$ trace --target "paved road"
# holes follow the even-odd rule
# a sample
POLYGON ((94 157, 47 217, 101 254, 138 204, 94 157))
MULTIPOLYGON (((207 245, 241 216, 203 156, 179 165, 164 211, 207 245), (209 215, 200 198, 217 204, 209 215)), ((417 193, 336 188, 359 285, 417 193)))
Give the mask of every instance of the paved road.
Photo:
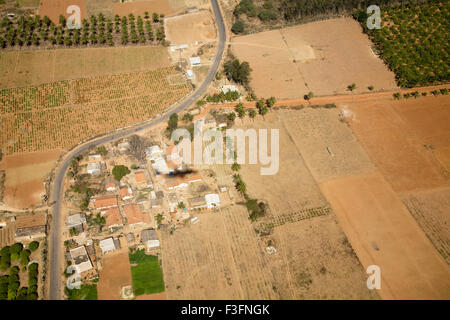
POLYGON ((54 203, 52 211, 53 221, 52 219, 50 249, 50 299, 55 300, 62 298, 61 281, 61 260, 62 245, 61 240, 62 233, 61 226, 61 196, 63 188, 64 177, 69 166, 70 159, 85 152, 91 147, 118 139, 132 134, 139 130, 149 128, 162 122, 167 120, 171 114, 180 112, 196 101, 202 96, 213 79, 217 71, 221 61, 225 46, 226 38, 226 33, 223 18, 217 0, 211 0, 217 26, 219 39, 217 54, 208 74, 202 85, 190 96, 174 108, 159 118, 139 126, 115 133, 107 135, 81 145, 70 152, 66 157, 55 177, 53 187, 51 203, 54 203))

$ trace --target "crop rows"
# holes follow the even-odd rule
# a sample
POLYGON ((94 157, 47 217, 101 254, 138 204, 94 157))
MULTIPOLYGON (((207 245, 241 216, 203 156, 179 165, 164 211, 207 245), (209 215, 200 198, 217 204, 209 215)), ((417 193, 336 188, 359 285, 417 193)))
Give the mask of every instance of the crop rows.
POLYGON ((62 81, 30 87, 25 87, 5 89, 0 90, 0 114, 9 113, 14 113, 24 111, 29 111, 33 109, 51 108, 67 104, 70 100, 70 87, 68 81, 62 81))
POLYGON ((40 101, 41 103, 31 103, 27 106, 20 109, 14 108, 9 103, 2 108, 1 117, 2 129, 0 133, 0 144, 6 154, 12 154, 71 147, 86 138, 111 131, 115 129, 143 121, 166 108, 187 94, 190 90, 188 85, 172 86, 168 85, 167 78, 163 75, 176 72, 172 67, 165 70, 158 70, 127 75, 120 75, 95 78, 87 80, 78 80, 71 82, 65 100, 60 99, 58 103, 53 103, 50 108, 43 110, 47 105, 42 104, 45 98, 40 100, 35 95, 42 95, 41 91, 30 88, 24 88, 20 91, 9 89, 10 101, 15 101, 14 94, 25 91, 36 93, 28 96, 29 101, 33 102, 40 101), (75 88, 88 99, 82 103, 72 103, 70 97, 75 88), (103 90, 96 89, 94 94, 87 92, 89 84, 93 87, 93 83, 103 90), (137 82, 137 79, 147 84, 147 86, 137 82), (14 110, 17 112, 3 112, 14 110), (80 89, 86 85, 86 89, 80 89), (80 82, 81 86, 76 85, 80 82))

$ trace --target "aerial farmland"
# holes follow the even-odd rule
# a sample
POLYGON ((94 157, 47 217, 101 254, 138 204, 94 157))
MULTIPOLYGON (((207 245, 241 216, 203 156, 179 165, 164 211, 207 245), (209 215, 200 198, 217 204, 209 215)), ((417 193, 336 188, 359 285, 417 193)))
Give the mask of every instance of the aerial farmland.
POLYGON ((227 310, 220 300, 243 300, 246 312, 256 312, 255 303, 272 308, 277 300, 291 300, 293 304, 268 313, 302 309, 299 300, 450 300, 450 203, 449 20, 450 4, 445 1, 409 0, 403 1, 303 0, 0 0, 0 300, 154 300, 151 308, 163 310, 168 318, 182 318, 186 315, 214 317, 227 310), (183 300, 175 308, 157 300, 183 300), (198 300, 210 300, 211 307, 197 307, 198 300))

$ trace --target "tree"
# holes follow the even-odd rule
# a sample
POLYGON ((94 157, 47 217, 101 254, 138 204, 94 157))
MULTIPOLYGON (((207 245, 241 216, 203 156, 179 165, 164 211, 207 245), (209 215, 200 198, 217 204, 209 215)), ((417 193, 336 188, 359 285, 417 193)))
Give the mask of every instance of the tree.
POLYGON ((235 171, 239 171, 241 167, 240 164, 239 164, 236 162, 234 162, 231 167, 232 170, 235 171))
POLYGON ((265 105, 264 105, 260 110, 260 113, 263 117, 266 113, 267 115, 268 109, 265 105))
POLYGON ((248 112, 250 118, 252 118, 252 119, 256 117, 257 113, 255 109, 250 109, 248 112))
POLYGON ((271 96, 273 97, 270 97, 270 98, 266 100, 266 104, 268 108, 272 108, 275 104, 276 101, 275 97, 271 96))
POLYGON ((149 12, 147 11, 145 11, 144 14, 145 15, 144 18, 147 19, 149 18, 149 12))
POLYGON ((233 24, 231 29, 233 33, 238 34, 243 33, 245 29, 244 21, 238 20, 233 24))
POLYGON ((233 112, 232 112, 228 114, 227 118, 228 120, 233 122, 233 120, 234 122, 236 118, 236 114, 233 112))
POLYGON ((66 19, 61 13, 59 16, 59 23, 61 26, 65 26, 66 24, 66 19))
POLYGON ((395 100, 400 100, 401 98, 401 94, 399 93, 394 93, 393 96, 395 100))
POLYGON ((374 89, 374 86, 370 85, 369 87, 368 85, 368 89, 371 91, 375 90, 374 89))
POLYGON ((185 207, 184 203, 183 202, 179 202, 178 204, 178 208, 180 209, 184 209, 185 207))
POLYGON ((351 92, 356 88, 356 84, 354 83, 351 84, 347 86, 347 90, 351 91, 351 92))
POLYGON ((25 250, 23 250, 20 254, 20 264, 23 265, 27 265, 29 262, 29 256, 31 255, 31 251, 27 249, 25 250))
POLYGON ((192 122, 193 120, 193 115, 189 114, 191 113, 186 113, 185 115, 184 113, 182 120, 186 122, 192 122))
POLYGON ((239 103, 239 104, 235 106, 235 111, 237 112, 238 116, 238 117, 242 119, 245 115, 246 113, 244 107, 242 103, 239 103))
POLYGON ((157 23, 158 21, 159 23, 159 15, 157 13, 153 13, 152 16, 153 22, 157 23))
POLYGON ((241 63, 238 59, 231 59, 224 63, 224 72, 228 79, 247 86, 250 80, 249 76, 250 76, 251 69, 248 62, 245 62, 245 61, 241 63))
POLYGON ((39 242, 38 241, 34 241, 30 243, 28 247, 31 252, 33 252, 37 250, 39 246, 39 242))
POLYGON ((309 100, 313 98, 314 97, 314 93, 310 91, 309 93, 304 96, 304 99, 308 101, 309 100))
POLYGON ((168 121, 168 125, 166 130, 171 134, 176 128, 177 130, 178 124, 178 114, 176 113, 172 113, 174 114, 171 114, 168 121))
POLYGON ((112 173, 115 179, 120 182, 121 179, 128 174, 132 172, 126 166, 122 165, 117 165, 112 169, 112 173))

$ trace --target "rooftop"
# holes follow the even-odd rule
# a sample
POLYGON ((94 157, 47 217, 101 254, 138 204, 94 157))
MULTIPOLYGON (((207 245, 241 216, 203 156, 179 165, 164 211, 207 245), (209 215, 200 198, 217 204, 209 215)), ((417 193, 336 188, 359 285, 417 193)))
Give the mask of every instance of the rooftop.
POLYGON ((102 196, 95 198, 95 208, 99 209, 104 208, 116 206, 118 205, 117 198, 115 195, 104 195, 106 196, 102 196))
POLYGON ((106 210, 105 215, 106 225, 107 227, 112 226, 123 225, 122 219, 120 213, 120 211, 118 207, 114 207, 106 210))
POLYGON ((143 213, 140 208, 139 205, 135 204, 128 204, 123 207, 124 213, 128 221, 128 224, 143 223, 148 223, 149 219, 148 214, 143 213))
POLYGON ((150 240, 158 240, 156 233, 157 232, 153 229, 146 229, 148 230, 143 230, 141 233, 141 242, 144 243, 150 240))
POLYGON ((16 229, 20 229, 38 227, 45 226, 46 224, 46 215, 44 214, 34 214, 36 215, 32 215, 20 216, 16 217, 16 229))

